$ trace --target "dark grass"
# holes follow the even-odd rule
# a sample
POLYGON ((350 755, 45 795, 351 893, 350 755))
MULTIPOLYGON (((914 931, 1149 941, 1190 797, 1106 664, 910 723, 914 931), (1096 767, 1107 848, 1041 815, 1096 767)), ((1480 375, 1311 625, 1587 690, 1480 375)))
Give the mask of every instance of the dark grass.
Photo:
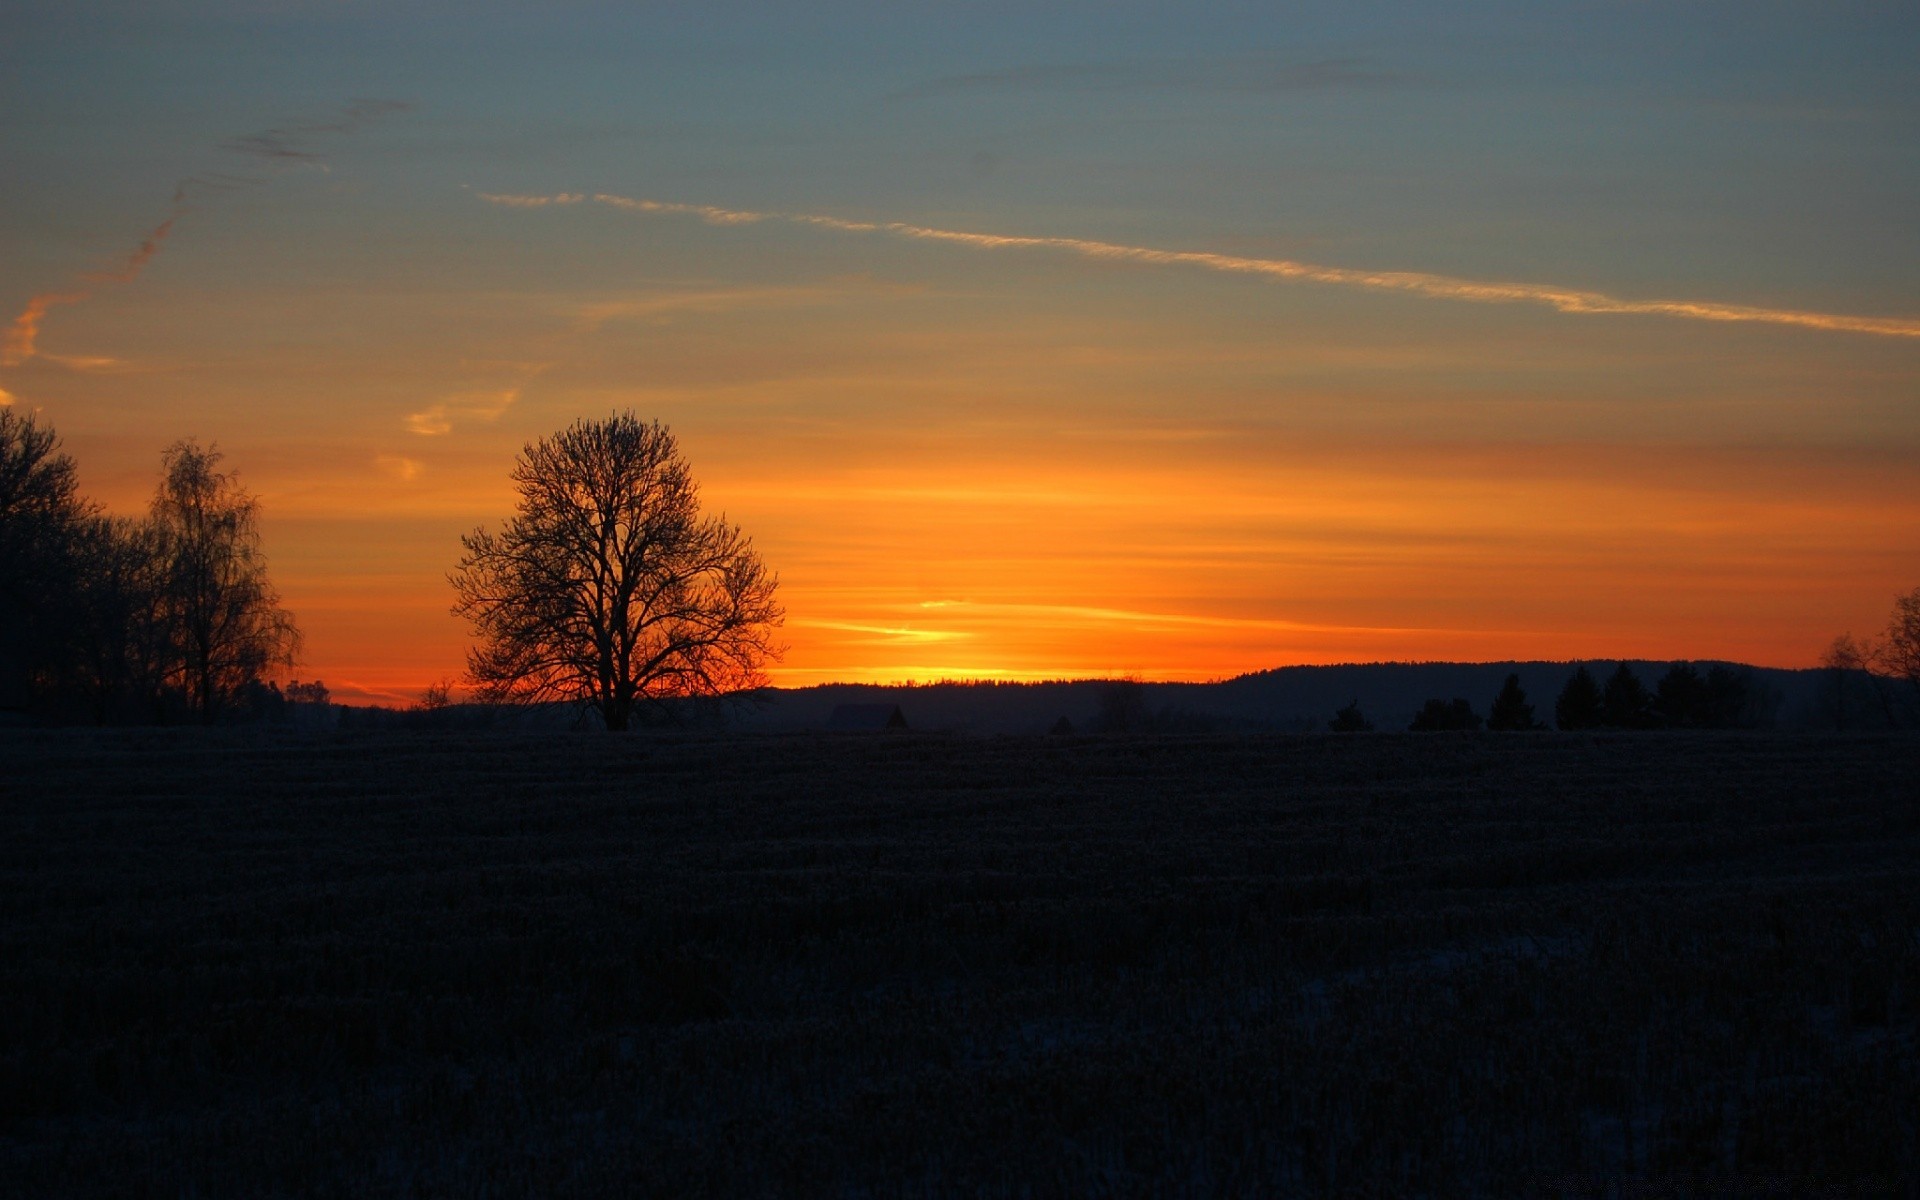
POLYGON ((397 734, 303 738, 162 730, 11 733, 0 744, 0 1191, 25 1195, 1224 1194, 1911 1194, 1920 1165, 1920 741, 1911 738, 1613 735, 945 739, 931 736, 714 740, 397 734))

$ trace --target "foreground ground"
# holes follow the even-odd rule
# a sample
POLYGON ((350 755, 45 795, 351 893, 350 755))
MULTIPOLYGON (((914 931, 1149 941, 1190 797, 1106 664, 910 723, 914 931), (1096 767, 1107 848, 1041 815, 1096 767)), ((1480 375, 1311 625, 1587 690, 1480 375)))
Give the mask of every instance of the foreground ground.
POLYGON ((0 1180, 26 1195, 1225 1194, 1649 1194, 1630 1181, 1747 1195, 1910 1195, 1920 1167, 1920 740, 1880 737, 1412 735, 1134 739, 761 738, 681 741, 603 736, 261 735, 161 730, 0 734, 0 1180))

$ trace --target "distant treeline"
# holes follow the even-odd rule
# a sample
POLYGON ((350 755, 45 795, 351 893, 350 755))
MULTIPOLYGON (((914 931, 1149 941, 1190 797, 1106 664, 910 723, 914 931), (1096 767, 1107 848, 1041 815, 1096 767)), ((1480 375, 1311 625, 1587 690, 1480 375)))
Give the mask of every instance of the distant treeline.
MULTIPOLYGON (((294 723, 354 730, 470 731, 496 729, 530 732, 605 728, 598 713, 586 705, 559 701, 525 704, 451 703, 449 680, 428 687, 420 700, 406 707, 334 705, 309 710, 296 703, 290 715, 294 723)), ((739 727, 738 714, 753 705, 756 693, 724 698, 692 697, 661 701, 638 713, 635 726, 658 730, 715 732, 739 727)), ((302 684, 287 689, 290 695, 302 684)))
POLYGON ((256 502, 220 464, 219 450, 184 439, 167 448, 150 510, 144 518, 111 517, 78 493, 73 460, 58 451, 54 432, 9 409, 0 409, 0 713, 53 721, 129 722, 232 721, 284 711, 287 700, 268 676, 294 662, 300 635, 269 581, 258 537, 256 502))
POLYGON ((1877 730, 1920 726, 1920 704, 1903 701, 1903 694, 1920 701, 1920 689, 1879 671, 1771 668, 1724 662, 1605 662, 1381 663, 1280 667, 1207 683, 1085 679, 1029 682, 955 681, 912 684, 831 684, 766 690, 763 705, 740 718, 747 729, 794 732, 826 728, 835 707, 850 704, 897 703, 912 730, 983 734, 1327 732, 1335 710, 1351 710, 1343 729, 1677 729, 1748 728, 1877 730), (1563 721, 1557 700, 1570 689, 1563 721))
MULTIPOLYGON (((1782 698, 1778 690, 1757 679, 1751 668, 1715 663, 1702 670, 1686 661, 1673 663, 1650 693, 1630 665, 1622 662, 1601 685, 1585 665, 1577 666, 1555 700, 1552 727, 1562 730, 1611 729, 1765 729, 1775 725, 1782 698)), ((1413 732, 1546 730, 1551 726, 1537 718, 1516 673, 1511 673, 1482 719, 1467 698, 1428 699, 1408 727, 1413 732)), ((1354 701, 1335 714, 1328 727, 1335 732, 1357 732, 1373 728, 1354 701)))

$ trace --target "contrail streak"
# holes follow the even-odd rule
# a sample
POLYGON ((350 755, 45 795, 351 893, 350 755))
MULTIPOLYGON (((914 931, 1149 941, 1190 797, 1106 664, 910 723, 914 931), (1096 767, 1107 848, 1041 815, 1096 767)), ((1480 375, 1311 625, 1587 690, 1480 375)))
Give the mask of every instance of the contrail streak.
MULTIPOLYGON (((299 123, 229 140, 223 148, 269 164, 281 161, 324 166, 324 156, 303 146, 301 139, 315 135, 352 133, 369 122, 413 107, 408 102, 374 99, 356 99, 332 120, 299 123)), ((89 284, 124 284, 132 282, 157 255, 179 219, 192 209, 191 194, 196 190, 223 192, 261 184, 265 179, 216 173, 188 177, 177 182, 172 197, 170 215, 143 238, 137 248, 116 267, 88 272, 79 277, 89 284)), ((91 290, 56 291, 32 295, 0 341, 0 367, 16 367, 37 356, 38 333, 49 309, 55 306, 76 304, 91 298, 91 290)))
MULTIPOLYGON (((57 305, 80 303, 90 297, 90 291, 40 293, 30 297, 22 312, 17 316, 0 345, 0 366, 15 367, 36 356, 38 333, 48 310, 57 305)), ((148 233, 137 248, 118 267, 86 273, 82 278, 91 283, 128 283, 134 280, 158 252, 184 209, 177 199, 174 213, 148 233)))
POLYGON ((176 201, 176 211, 151 231, 119 267, 113 270, 93 272, 82 277, 91 281, 121 283, 127 283, 135 279, 158 252, 182 213, 184 207, 176 201))
POLYGON ((1716 322, 1758 323, 1897 338, 1920 338, 1920 319, 1862 316, 1684 300, 1637 300, 1550 284, 1481 281, 1419 272, 1363 270, 1289 260, 1161 249, 1066 237, 996 235, 941 229, 900 222, 862 222, 812 214, 745 211, 631 198, 610 194, 561 193, 547 196, 479 193, 481 200, 516 209, 574 205, 586 200, 633 212, 694 216, 715 226, 777 221, 848 233, 876 234, 993 249, 1036 249, 1065 251, 1092 259, 1187 267, 1466 302, 1537 304, 1565 313, 1643 315, 1716 322))

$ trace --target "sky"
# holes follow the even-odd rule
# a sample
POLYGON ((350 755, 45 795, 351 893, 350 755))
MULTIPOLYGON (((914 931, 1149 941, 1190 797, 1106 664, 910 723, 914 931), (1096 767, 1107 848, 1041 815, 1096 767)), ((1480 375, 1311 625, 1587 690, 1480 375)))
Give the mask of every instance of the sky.
POLYGON ((461 534, 511 515, 509 469, 524 444, 625 408, 671 427, 712 511, 741 526, 781 580, 787 650, 775 682, 1128 676, 1204 680, 1293 663, 1642 657, 1810 666, 1837 633, 1871 634, 1920 576, 1920 13, 1911 3, 1228 4, 555 4, 8 0, 0 30, 0 403, 40 414, 78 463, 82 488, 115 512, 142 512, 175 439, 215 442, 259 502, 271 576, 306 636, 298 677, 324 679, 339 699, 402 702, 463 669, 469 631, 448 612, 461 534))

